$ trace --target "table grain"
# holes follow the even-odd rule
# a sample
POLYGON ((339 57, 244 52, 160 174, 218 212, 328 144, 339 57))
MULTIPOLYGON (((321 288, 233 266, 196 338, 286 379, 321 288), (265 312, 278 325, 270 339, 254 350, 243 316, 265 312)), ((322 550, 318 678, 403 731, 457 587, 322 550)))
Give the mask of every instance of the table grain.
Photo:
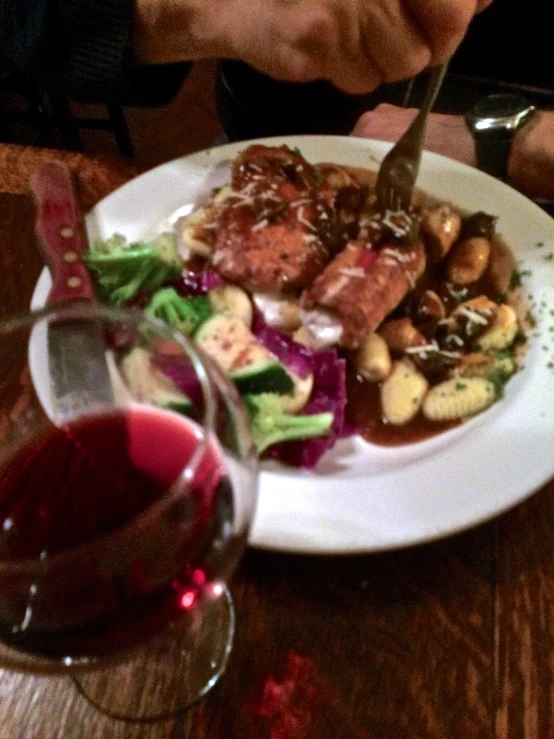
MULTIPOLYGON (((69 678, 34 677, 0 670, 0 739, 144 739, 474 739, 553 739, 554 729, 554 485, 552 481, 525 502, 492 521, 446 540, 393 552, 360 556, 304 556, 248 550, 231 584, 237 617, 235 644, 226 673, 207 698, 180 718, 152 725, 135 725, 112 721, 97 713, 80 697, 69 678)), ((86 209, 142 170, 140 165, 124 160, 94 158, 81 154, 0 144, 0 315, 26 308, 42 266, 32 239, 32 207, 27 194, 29 175, 39 163, 56 158, 66 161, 77 176, 86 209)), ((439 481, 428 495, 441 495, 439 481)))

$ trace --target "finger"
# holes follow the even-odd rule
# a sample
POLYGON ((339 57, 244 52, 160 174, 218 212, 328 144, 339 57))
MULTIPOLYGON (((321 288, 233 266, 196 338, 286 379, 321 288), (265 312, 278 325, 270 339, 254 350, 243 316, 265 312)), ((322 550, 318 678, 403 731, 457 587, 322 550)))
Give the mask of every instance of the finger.
POLYGON ((376 122, 375 111, 366 111, 357 121, 351 133, 353 136, 374 138, 379 135, 379 127, 376 122))
POLYGON ((430 66, 438 65, 448 60, 460 44, 477 9, 477 0, 450 0, 446 2, 442 0, 406 0, 406 12, 410 14, 424 37, 431 52, 430 66))
POLYGON ((395 141, 403 134, 417 114, 418 110, 414 108, 406 109, 388 104, 381 104, 373 110, 367 111, 359 118, 352 132, 353 135, 370 137, 390 141, 395 141))
POLYGON ((291 81, 303 82, 319 78, 329 80, 338 88, 350 94, 363 94, 375 90, 383 80, 383 76, 378 66, 370 55, 365 54, 356 33, 352 33, 352 18, 340 9, 336 15, 330 15, 321 4, 304 7, 301 18, 296 14, 285 24, 286 36, 282 35, 283 25, 275 30, 280 42, 276 44, 274 76, 280 74, 291 81))
POLYGON ((277 80, 298 83, 305 83, 324 78, 323 68, 319 61, 310 54, 288 46, 284 44, 275 48, 273 58, 269 60, 262 59, 249 62, 260 71, 277 80))
POLYGON ((294 82, 305 82, 329 77, 328 72, 336 56, 337 35, 330 16, 321 9, 315 6, 304 8, 301 16, 294 5, 286 5, 282 11, 274 16, 271 28, 263 40, 263 53, 268 60, 269 73, 274 77, 294 82))
POLYGON ((488 7, 492 4, 493 0, 477 0, 477 4, 476 13, 479 13, 488 7))
POLYGON ((384 76, 380 65, 373 54, 367 50, 362 38, 357 0, 353 3, 341 0, 335 4, 334 12, 332 53, 328 56, 327 78, 338 88, 349 94, 364 94, 372 92, 384 81, 384 76))
POLYGON ((380 86, 384 79, 384 76, 381 70, 371 57, 364 55, 361 52, 356 55, 342 55, 328 77, 335 86, 347 93, 352 95, 365 94, 372 92, 380 86))
POLYGON ((379 0, 365 4, 362 20, 361 40, 366 56, 377 61, 385 82, 393 82, 413 77, 428 66, 433 55, 427 40, 412 16, 406 12, 401 1, 379 0))
POLYGON ((340 90, 350 95, 361 95, 368 94, 375 91, 382 83, 382 77, 376 72, 372 73, 366 73, 362 75, 354 75, 350 73, 344 76, 340 75, 336 75, 330 78, 331 83, 340 90))

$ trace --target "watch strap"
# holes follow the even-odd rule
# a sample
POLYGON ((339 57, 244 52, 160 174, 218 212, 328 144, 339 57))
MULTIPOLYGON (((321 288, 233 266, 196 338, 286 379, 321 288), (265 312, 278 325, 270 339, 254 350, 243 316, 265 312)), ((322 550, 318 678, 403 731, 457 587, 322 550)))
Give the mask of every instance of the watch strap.
POLYGON ((506 181, 508 177, 507 169, 513 136, 485 137, 476 136, 474 140, 475 146, 476 163, 479 169, 501 180, 506 181))
POLYGON ((535 114, 535 107, 528 102, 525 97, 517 93, 502 93, 489 95, 477 102, 475 106, 466 114, 465 120, 473 136, 477 166, 482 170, 504 181, 508 179, 508 163, 513 139, 516 134, 535 114))

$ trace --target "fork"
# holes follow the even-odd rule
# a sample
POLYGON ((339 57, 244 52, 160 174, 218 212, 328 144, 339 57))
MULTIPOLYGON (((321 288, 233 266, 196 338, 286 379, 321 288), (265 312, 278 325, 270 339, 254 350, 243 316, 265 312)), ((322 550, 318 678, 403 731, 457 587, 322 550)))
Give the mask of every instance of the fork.
POLYGON ((419 111, 409 127, 382 161, 377 177, 376 188, 377 202, 381 211, 407 211, 410 205, 414 186, 418 175, 428 112, 433 106, 447 70, 448 64, 444 63, 432 70, 423 102, 419 111))

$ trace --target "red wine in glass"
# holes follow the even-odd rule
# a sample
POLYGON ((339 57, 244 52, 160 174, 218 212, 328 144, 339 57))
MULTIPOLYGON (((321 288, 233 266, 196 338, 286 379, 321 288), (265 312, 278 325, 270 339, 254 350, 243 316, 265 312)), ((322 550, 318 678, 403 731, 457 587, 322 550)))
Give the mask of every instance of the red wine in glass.
POLYGON ((200 431, 192 421, 172 411, 137 404, 107 412, 81 416, 60 428, 52 427, 21 450, 0 471, 0 605, 0 639, 15 649, 51 658, 70 660, 96 658, 134 647, 188 612, 210 582, 209 553, 229 535, 233 514, 233 493, 221 452, 215 442, 203 443, 200 431))

